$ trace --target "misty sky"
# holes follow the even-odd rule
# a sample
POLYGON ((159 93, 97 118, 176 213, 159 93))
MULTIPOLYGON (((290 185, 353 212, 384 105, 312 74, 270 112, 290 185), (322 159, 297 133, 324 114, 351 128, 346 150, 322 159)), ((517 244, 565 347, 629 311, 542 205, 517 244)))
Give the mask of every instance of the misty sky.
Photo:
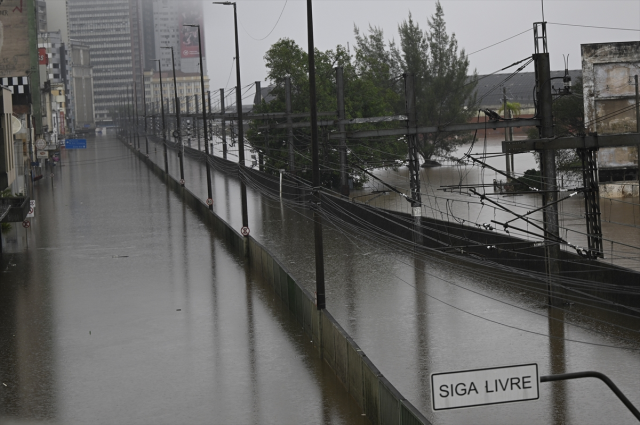
MULTIPOLYGON (((349 43, 353 51, 354 39, 353 30, 354 24, 364 31, 371 25, 383 28, 387 39, 398 40, 397 25, 408 17, 409 10, 421 27, 426 28, 427 18, 435 12, 435 0, 406 1, 402 0, 314 0, 314 32, 316 48, 321 50, 334 49, 336 45, 349 43)), ((263 56, 272 44, 284 37, 293 38, 305 51, 307 46, 306 0, 289 0, 278 24, 270 35, 263 40, 253 40, 265 37, 273 28, 285 4, 285 0, 237 0, 238 8, 242 86, 257 81, 267 82, 263 56)), ((441 0, 449 33, 455 32, 460 47, 471 53, 531 28, 533 23, 542 19, 541 0, 513 0, 493 1, 471 0, 441 0)), ((615 1, 585 0, 578 1, 544 0, 544 10, 546 22, 636 29, 640 29, 640 0, 615 1)), ((235 85, 235 70, 228 80, 234 54, 232 7, 212 4, 205 0, 204 5, 206 31, 208 72, 212 91, 225 86, 229 89, 235 85)), ((549 48, 552 70, 564 69, 562 54, 570 54, 569 68, 581 69, 580 44, 640 40, 640 32, 550 25, 548 27, 549 48)), ((481 74, 492 72, 533 54, 533 35, 530 31, 492 48, 470 55, 471 66, 481 74)), ((531 64, 525 71, 534 71, 531 64)))

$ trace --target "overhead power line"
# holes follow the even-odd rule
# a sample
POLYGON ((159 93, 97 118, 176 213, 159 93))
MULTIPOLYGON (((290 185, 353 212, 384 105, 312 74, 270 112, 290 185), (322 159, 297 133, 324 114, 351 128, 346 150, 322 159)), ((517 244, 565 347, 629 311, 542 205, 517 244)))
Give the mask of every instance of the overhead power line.
POLYGON ((467 54, 467 56, 469 56, 482 51, 488 49, 497 45, 505 42, 519 36, 528 32, 532 30, 532 28, 530 28, 510 37, 496 43, 495 43, 483 48, 467 54))
POLYGON ((549 22, 546 24, 553 25, 567 26, 578 27, 588 28, 605 29, 614 30, 629 31, 640 32, 640 29, 618 28, 620 27, 605 27, 599 26, 583 25, 575 24, 559 23, 549 22))
POLYGON ((286 0, 285 3, 275 24, 269 33, 265 36, 261 38, 256 38, 251 35, 245 28, 242 22, 243 21, 240 21, 241 25, 242 25, 243 29, 248 36, 254 40, 259 41, 261 41, 265 39, 270 36, 277 26, 282 16, 288 2, 288 0, 286 0))

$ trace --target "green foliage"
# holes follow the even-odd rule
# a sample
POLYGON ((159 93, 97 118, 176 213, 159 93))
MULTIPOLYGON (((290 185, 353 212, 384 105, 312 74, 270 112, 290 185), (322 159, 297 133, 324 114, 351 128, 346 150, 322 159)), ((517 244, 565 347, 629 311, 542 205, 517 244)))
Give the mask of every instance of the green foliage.
MULTIPOLYGON (((315 50, 316 72, 316 98, 318 111, 337 111, 336 73, 335 67, 342 66, 345 91, 345 111, 346 119, 394 115, 396 106, 401 103, 400 97, 389 82, 389 70, 384 68, 385 61, 376 61, 375 55, 380 51, 376 45, 382 38, 381 31, 366 35, 357 35, 356 53, 355 58, 342 46, 323 52, 315 50)), ((273 44, 264 56, 268 72, 267 77, 274 87, 271 93, 276 98, 268 103, 264 102, 253 109, 258 113, 286 111, 285 92, 285 78, 290 75, 292 88, 292 113, 304 113, 310 110, 308 71, 308 54, 292 40, 284 38, 273 44)), ((260 126, 286 123, 286 118, 267 121, 255 120, 246 136, 254 148, 265 153, 265 171, 274 174, 280 169, 288 168, 288 129, 265 129, 260 126)), ((367 140, 359 139, 347 142, 350 161, 355 161, 361 166, 394 166, 406 156, 406 147, 403 142, 378 139, 367 140)), ((322 179, 322 185, 329 187, 339 187, 339 141, 327 138, 334 127, 319 127, 319 136, 322 179)), ((297 170, 306 178, 310 178, 311 160, 309 129, 294 129, 295 162, 297 170)), ((349 130, 373 128, 384 128, 385 124, 358 124, 350 126, 349 130)), ((364 181, 366 176, 357 170, 351 170, 350 174, 358 181, 364 181)), ((398 123, 389 123, 385 126, 395 127, 398 123)), ((304 123, 308 119, 293 119, 304 123)))
MULTIPOLYGON (((506 109, 511 112, 511 117, 516 117, 520 115, 521 111, 521 104, 517 102, 507 102, 506 105, 506 109)), ((497 112, 502 113, 503 112, 505 108, 503 104, 497 112)))
MULTIPOLYGON (((405 102, 403 73, 415 74, 416 101, 419 125, 439 126, 451 123, 468 122, 475 103, 475 71, 470 85, 467 80, 469 61, 463 49, 459 51, 456 36, 447 34, 443 9, 438 1, 435 15, 427 21, 427 30, 423 30, 411 15, 399 26, 400 45, 386 41, 381 28, 369 26, 367 33, 354 26, 355 40, 354 55, 339 45, 335 50, 315 51, 317 111, 336 111, 337 99, 334 67, 343 66, 346 119, 399 115, 405 113, 405 102)), ((254 112, 285 112, 285 78, 290 75, 292 86, 292 113, 309 112, 308 56, 306 52, 291 39, 283 38, 271 46, 264 57, 268 71, 268 80, 275 86, 271 94, 276 97, 273 101, 255 106, 254 112)), ((406 161, 407 147, 404 137, 347 140, 349 161, 371 167, 395 167, 406 161)), ((265 129, 266 125, 286 123, 286 119, 276 119, 268 122, 255 120, 247 134, 253 148, 264 153, 266 172, 275 173, 288 166, 287 129, 265 129)), ((320 155, 322 166, 322 183, 327 186, 336 186, 339 172, 339 141, 328 137, 333 127, 319 127, 320 155)), ((442 133, 419 136, 419 151, 426 161, 437 155, 446 155, 470 137, 468 133, 442 133)), ((306 178, 305 169, 310 169, 310 134, 308 129, 294 129, 296 167, 306 178)), ((400 127, 399 122, 350 124, 347 131, 400 127)), ((360 181, 367 177, 351 167, 349 172, 360 181)))
MULTIPOLYGON (((436 4, 436 12, 427 22, 428 29, 423 31, 411 16, 399 26, 400 40, 400 50, 395 50, 394 56, 399 62, 399 67, 407 72, 415 75, 416 102, 419 125, 440 126, 452 123, 466 123, 472 116, 476 101, 475 90, 477 75, 474 70, 470 83, 467 81, 469 72, 469 61, 463 48, 458 53, 458 44, 455 34, 447 34, 442 6, 438 0, 436 4)), ((470 135, 466 133, 441 132, 425 135, 419 147, 420 153, 426 161, 437 155, 447 155, 458 146, 468 141, 470 135)))

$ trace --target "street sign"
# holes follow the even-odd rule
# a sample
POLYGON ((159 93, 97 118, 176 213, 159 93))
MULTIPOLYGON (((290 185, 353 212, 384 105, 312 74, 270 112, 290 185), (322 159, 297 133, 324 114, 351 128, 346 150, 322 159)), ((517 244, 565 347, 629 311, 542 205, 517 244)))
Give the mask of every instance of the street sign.
POLYGON ((29 228, 31 224, 28 220, 24 220, 22 223, 22 228, 23 226, 26 230, 27 229, 29 228))
POLYGON ((34 211, 34 207, 30 207, 29 211, 27 215, 27 218, 31 217, 35 217, 34 211))
POLYGON ((48 151, 44 150, 38 150, 37 153, 37 158, 48 158, 48 151))
POLYGON ((65 148, 68 149, 86 149, 86 139, 66 139, 65 142, 65 148))
POLYGON ((34 200, 30 200, 30 207, 34 209, 35 209, 36 205, 36 201, 34 200))
POLYGON ((46 141, 43 139, 37 139, 35 143, 37 148, 41 150, 44 149, 45 145, 46 145, 46 141))
POLYGON ((539 399, 538 370, 537 364, 522 365, 432 374, 431 383, 433 410, 442 410, 523 401, 539 399))

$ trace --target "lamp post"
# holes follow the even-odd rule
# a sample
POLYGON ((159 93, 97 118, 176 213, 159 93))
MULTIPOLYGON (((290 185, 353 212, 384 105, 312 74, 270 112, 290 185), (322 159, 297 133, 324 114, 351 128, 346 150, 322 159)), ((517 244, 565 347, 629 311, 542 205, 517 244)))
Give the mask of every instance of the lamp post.
POLYGON ((181 186, 184 186, 184 165, 183 161, 184 151, 184 146, 182 141, 181 130, 180 104, 178 96, 177 87, 176 73, 175 68, 174 51, 172 46, 167 47, 160 47, 166 49, 171 49, 172 65, 173 70, 174 90, 175 110, 177 122, 177 131, 174 135, 174 138, 177 133, 177 136, 180 148, 178 154, 179 158, 180 172, 180 182, 181 186))
POLYGON ((325 293, 324 270, 323 245, 322 224, 322 216, 319 211, 320 203, 320 195, 319 191, 320 183, 319 158, 318 149, 318 135, 315 73, 315 52, 313 28, 312 0, 307 0, 308 53, 310 94, 311 135, 312 151, 312 180, 314 200, 316 204, 313 214, 314 220, 315 255, 316 269, 316 305, 318 310, 326 309, 325 293))
MULTIPOLYGON (((209 158, 209 152, 208 143, 205 143, 205 151, 207 159, 205 162, 206 168, 207 185, 208 195, 207 203, 211 212, 213 209, 212 188, 210 171, 209 158)), ((202 47, 200 29, 200 25, 182 25, 189 27, 196 27, 198 30, 199 58, 200 62, 201 84, 201 94, 204 95, 205 91, 203 67, 202 51, 202 47)), ((208 140, 208 130, 206 124, 206 106, 204 96, 201 96, 202 100, 202 116, 204 127, 204 136, 205 140, 208 140)))
POLYGON ((162 132, 164 155, 164 159, 165 173, 169 176, 168 163, 168 157, 166 141, 166 126, 164 108, 163 91, 162 78, 161 61, 158 59, 152 59, 158 62, 160 78, 160 90, 162 122, 162 132))
MULTIPOLYGON (((236 2, 214 2, 214 4, 233 5, 234 15, 235 45, 236 59, 236 77, 237 81, 236 92, 236 104, 238 119, 238 145, 239 166, 244 167, 245 156, 244 147, 243 121, 242 116, 242 100, 241 89, 240 66, 239 46, 238 37, 237 12, 236 2)), ((243 233, 245 237, 249 235, 248 220, 247 198, 246 193, 246 186, 243 180, 240 178, 241 192, 242 217, 243 233)))
POLYGON ((135 140, 134 142, 137 146, 137 150, 140 151, 140 147, 139 126, 139 117, 138 108, 137 85, 134 78, 133 87, 133 102, 134 100, 133 108, 134 108, 133 112, 135 123, 134 122, 135 128, 135 136, 134 134, 135 140))

